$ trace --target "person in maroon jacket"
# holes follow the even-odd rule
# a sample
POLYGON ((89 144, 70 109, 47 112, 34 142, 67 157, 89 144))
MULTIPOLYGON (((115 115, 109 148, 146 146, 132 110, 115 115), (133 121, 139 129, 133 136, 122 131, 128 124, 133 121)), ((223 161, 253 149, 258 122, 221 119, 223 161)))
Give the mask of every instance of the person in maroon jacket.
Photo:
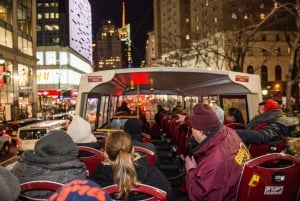
POLYGON ((186 156, 185 161, 186 174, 185 178, 186 186, 186 191, 188 196, 188 200, 193 201, 235 201, 238 184, 244 163, 251 158, 247 148, 235 131, 220 123, 215 113, 209 105, 200 103, 194 106, 194 114, 191 116, 178 115, 180 121, 187 121, 192 128, 192 135, 190 142, 191 156, 186 156))

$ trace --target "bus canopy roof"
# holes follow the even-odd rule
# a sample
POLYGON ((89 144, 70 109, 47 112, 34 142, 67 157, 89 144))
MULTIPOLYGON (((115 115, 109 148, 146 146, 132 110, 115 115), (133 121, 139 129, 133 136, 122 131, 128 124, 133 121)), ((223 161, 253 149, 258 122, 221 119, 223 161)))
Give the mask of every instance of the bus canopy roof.
POLYGON ((105 95, 117 95, 142 94, 168 94, 188 96, 203 96, 229 94, 248 94, 254 93, 261 94, 261 83, 260 78, 258 75, 229 71, 219 71, 195 68, 187 68, 165 67, 161 68, 132 68, 100 71, 82 75, 79 92, 85 93, 95 93, 105 95))

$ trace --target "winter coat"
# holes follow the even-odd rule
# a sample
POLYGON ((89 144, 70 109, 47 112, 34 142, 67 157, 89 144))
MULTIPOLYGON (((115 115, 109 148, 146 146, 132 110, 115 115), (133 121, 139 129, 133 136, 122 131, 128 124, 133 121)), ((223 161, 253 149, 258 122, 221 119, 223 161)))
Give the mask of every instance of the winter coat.
POLYGON ((222 126, 218 132, 210 135, 193 149, 193 155, 197 163, 197 167, 188 171, 185 176, 186 186, 186 190, 190 201, 236 201, 236 193, 238 188, 238 184, 244 163, 250 159, 250 155, 246 147, 234 130, 226 126, 222 126))
MULTIPOLYGON (((22 156, 21 154, 20 161, 13 167, 12 172, 15 176, 16 175, 20 182, 21 183, 27 182, 35 180, 48 180, 60 183, 66 183, 75 179, 86 179, 86 168, 85 164, 76 158, 62 162, 55 163, 51 163, 52 161, 49 163, 45 163, 43 158, 39 163, 39 158, 34 155, 32 151, 25 151, 22 156)), ((46 198, 52 193, 48 191, 30 191, 25 193, 27 196, 38 198, 46 198)))
MULTIPOLYGON (((136 161, 136 172, 137 170, 138 179, 141 183, 156 187, 167 192, 168 198, 169 201, 175 200, 172 188, 169 182, 165 176, 160 171, 160 170, 155 167, 152 167, 146 158, 142 157, 136 161)), ((101 163, 98 166, 96 171, 91 175, 87 178, 94 181, 103 187, 107 186, 115 184, 114 183, 113 178, 112 165, 109 165, 101 163)), ((135 200, 144 199, 146 195, 130 195, 130 199, 128 200, 135 200)))
POLYGON ((287 129, 285 125, 284 124, 284 119, 282 116, 282 110, 280 109, 274 109, 256 116, 250 121, 247 127, 247 129, 238 129, 236 130, 239 135, 246 144, 261 144, 273 141, 277 141, 280 140, 279 135, 284 134, 282 135, 286 135, 287 129))

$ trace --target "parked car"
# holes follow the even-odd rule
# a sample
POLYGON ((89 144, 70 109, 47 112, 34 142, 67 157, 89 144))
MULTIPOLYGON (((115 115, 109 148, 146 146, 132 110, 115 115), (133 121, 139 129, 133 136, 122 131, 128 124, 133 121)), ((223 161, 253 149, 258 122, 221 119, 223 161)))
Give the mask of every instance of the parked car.
POLYGON ((59 120, 48 120, 42 121, 24 126, 18 129, 16 142, 16 146, 19 154, 26 150, 33 150, 36 142, 46 134, 50 131, 53 130, 61 129, 65 130, 68 128, 66 127, 69 123, 69 120, 65 119, 61 119, 59 120))
POLYGON ((34 118, 30 118, 28 119, 24 119, 20 120, 12 121, 6 123, 7 132, 11 137, 13 142, 14 141, 15 141, 17 136, 17 132, 20 127, 27 126, 27 125, 41 121, 40 119, 34 118))
POLYGON ((0 127, 1 132, 0 135, 0 153, 3 154, 8 154, 10 151, 11 144, 12 140, 11 142, 11 137, 8 135, 7 130, 6 124, 2 124, 1 122, 0 127))

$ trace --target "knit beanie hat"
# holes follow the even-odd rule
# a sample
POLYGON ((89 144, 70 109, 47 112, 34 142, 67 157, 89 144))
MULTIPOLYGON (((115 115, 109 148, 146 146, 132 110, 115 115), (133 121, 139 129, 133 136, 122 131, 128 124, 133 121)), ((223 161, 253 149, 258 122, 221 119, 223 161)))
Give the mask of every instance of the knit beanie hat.
POLYGON ((279 104, 277 104, 279 103, 271 99, 268 99, 265 103, 264 107, 264 111, 265 113, 271 111, 269 110, 279 109, 281 108, 279 104))
POLYGON ((214 105, 215 106, 211 106, 213 110, 216 114, 218 119, 219 119, 220 123, 222 123, 223 125, 224 121, 224 111, 220 106, 214 105))
POLYGON ((16 176, 13 174, 7 169, 1 166, 0 167, 0 200, 11 201, 16 201, 19 196, 21 190, 20 187, 20 183, 16 176))
POLYGON ((220 123, 218 118, 216 114, 211 107, 207 104, 204 104, 200 103, 194 106, 194 114, 187 119, 191 127, 200 131, 210 131, 217 127, 218 127, 219 123, 220 123))
POLYGON ((143 125, 141 121, 142 120, 140 120, 136 118, 131 118, 133 119, 129 119, 125 122, 124 127, 124 131, 132 137, 132 139, 141 138, 140 136, 141 136, 142 129, 143 125))
POLYGON ((35 145, 34 150, 36 154, 43 157, 64 156, 76 157, 78 156, 78 152, 77 145, 73 142, 71 138, 65 131, 61 130, 54 130, 49 132, 45 135, 45 136, 38 140, 35 145))
POLYGON ((68 128, 67 132, 71 137, 75 143, 87 143, 96 142, 97 140, 91 130, 91 126, 89 122, 83 119, 82 117, 78 116, 74 116, 72 121, 68 128))
POLYGON ((87 179, 83 180, 76 179, 66 184, 62 187, 60 188, 54 193, 49 197, 48 201, 110 201, 112 200, 110 196, 97 184, 93 181, 87 179))

